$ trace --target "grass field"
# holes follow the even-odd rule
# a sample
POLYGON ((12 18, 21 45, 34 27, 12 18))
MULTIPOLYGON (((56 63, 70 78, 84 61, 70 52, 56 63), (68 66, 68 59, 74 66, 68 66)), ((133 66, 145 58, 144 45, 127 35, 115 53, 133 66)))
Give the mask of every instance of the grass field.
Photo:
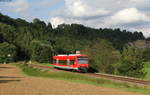
POLYGON ((44 66, 48 66, 53 67, 53 65, 49 63, 42 63, 36 62, 32 62, 32 64, 34 64, 44 66))
POLYGON ((41 77, 43 77, 57 79, 69 81, 82 83, 91 84, 99 86, 107 87, 112 88, 122 89, 128 91, 134 92, 138 92, 148 94, 150 95, 149 92, 150 94, 150 90, 148 88, 144 87, 140 87, 138 86, 125 83, 118 83, 108 80, 97 78, 90 77, 83 75, 75 73, 69 72, 54 72, 42 71, 38 69, 28 68, 26 65, 21 64, 17 65, 17 66, 21 68, 24 73, 30 76, 41 77))
MULTIPOLYGON (((144 79, 150 80, 150 62, 145 62, 145 64, 144 71, 147 72, 147 73, 144 79)), ((32 64, 36 64, 44 66, 49 66, 53 67, 53 65, 49 63, 45 63, 41 64, 37 62, 32 62, 32 64)))
POLYGON ((145 79, 150 80, 150 62, 145 62, 145 66, 144 69, 146 73, 147 71, 146 77, 145 75, 145 79))

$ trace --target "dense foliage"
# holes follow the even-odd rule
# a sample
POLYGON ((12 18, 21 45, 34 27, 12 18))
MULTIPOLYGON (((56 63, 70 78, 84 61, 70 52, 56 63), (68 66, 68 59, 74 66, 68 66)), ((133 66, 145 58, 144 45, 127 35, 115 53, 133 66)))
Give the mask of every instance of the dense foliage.
POLYGON ((42 43, 43 42, 37 41, 32 41, 30 46, 31 52, 30 56, 31 54, 31 58, 33 61, 44 62, 50 62, 52 54, 53 53, 51 45, 42 43))
POLYGON ((150 61, 150 49, 145 49, 143 52, 143 60, 146 61, 150 61))
POLYGON ((84 49, 83 52, 88 54, 89 55, 92 62, 91 63, 91 68, 95 70, 95 71, 99 71, 100 72, 113 74, 114 70, 114 69, 113 65, 117 63, 118 62, 120 57, 120 53, 116 50, 113 48, 111 43, 105 40, 97 40, 97 42, 95 43, 93 43, 84 49))
POLYGON ((144 77, 145 75, 144 68, 143 70, 144 66, 144 63, 142 58, 142 54, 143 54, 141 50, 140 50, 136 48, 130 47, 128 48, 123 50, 123 51, 120 62, 116 68, 116 69, 119 71, 115 73, 120 73, 118 74, 128 76, 135 77, 144 77))
MULTIPOLYGON (((52 28, 51 22, 47 24, 39 19, 35 18, 32 22, 28 22, 20 18, 16 19, 11 18, 2 14, 0 14, 0 62, 7 62, 25 60, 27 61, 30 60, 41 62, 50 62, 53 55, 58 54, 66 54, 73 53, 77 50, 81 51, 81 52, 89 55, 90 57, 90 70, 95 71, 106 73, 110 73, 112 74, 116 72, 120 72, 116 74, 129 75, 131 74, 124 74, 125 71, 121 69, 115 69, 118 67, 118 63, 120 68, 126 68, 124 60, 125 61, 129 62, 121 57, 122 56, 129 56, 124 54, 124 52, 123 48, 127 47, 127 43, 132 41, 141 40, 145 39, 142 33, 140 32, 130 32, 125 30, 115 29, 106 28, 102 29, 103 28, 96 29, 88 27, 78 24, 62 24, 60 25, 56 28, 52 28), (9 59, 9 61, 5 61, 9 59)), ((137 58, 135 63, 139 64, 141 63, 138 58, 137 58)), ((142 68, 141 69, 137 69, 140 71, 143 67, 144 66, 138 65, 142 68)), ((134 60, 129 60, 130 64, 134 60)), ((136 77, 140 77, 138 76, 133 76, 136 77)), ((133 64, 131 65, 135 65, 137 64, 133 64)), ((136 73, 131 73, 134 74, 136 73)))
POLYGON ((17 48, 12 44, 6 43, 8 42, 2 42, 4 43, 0 43, 0 63, 5 62, 10 62, 15 61, 17 52, 17 48))

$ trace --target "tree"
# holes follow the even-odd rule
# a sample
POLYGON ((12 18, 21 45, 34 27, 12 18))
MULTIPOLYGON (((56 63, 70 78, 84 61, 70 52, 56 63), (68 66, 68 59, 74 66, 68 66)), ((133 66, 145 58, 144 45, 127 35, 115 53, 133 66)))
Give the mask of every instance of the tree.
POLYGON ((5 63, 3 62, 9 63, 7 62, 12 62, 16 61, 17 48, 13 45, 6 42, 2 43, 0 43, 0 63, 5 63))
POLYGON ((136 48, 130 47, 128 48, 123 50, 123 51, 120 63, 118 65, 118 69, 117 67, 118 71, 118 74, 126 76, 135 77, 139 77, 137 78, 141 77, 144 77, 145 73, 143 69, 144 67, 144 63, 142 57, 142 51, 136 48))
POLYGON ((144 61, 150 61, 150 49, 145 49, 143 52, 143 57, 144 61))
POLYGON ((47 32, 52 32, 53 30, 51 22, 50 24, 49 22, 46 28, 47 32))
POLYGON ((32 32, 34 32, 30 29, 32 28, 26 27, 19 27, 17 30, 16 37, 14 43, 17 47, 18 51, 17 49, 18 53, 17 51, 17 56, 18 58, 16 59, 21 60, 29 60, 30 59, 30 55, 29 46, 32 40, 33 40, 33 36, 32 32))
POLYGON ((4 39, 2 34, 0 34, 0 43, 4 42, 6 40, 4 39))
POLYGON ((13 43, 15 36, 16 29, 12 26, 1 23, 0 24, 0 36, 2 36, 3 40, 7 41, 8 42, 13 43))
POLYGON ((46 28, 46 26, 45 22, 40 20, 41 19, 35 18, 33 21, 33 25, 34 27, 39 29, 46 28))
POLYGON ((90 59, 92 63, 90 63, 91 68, 94 69, 96 69, 94 70, 100 72, 104 73, 108 73, 112 74, 114 72, 114 68, 113 65, 117 63, 119 59, 119 52, 117 51, 113 48, 111 43, 105 40, 97 40, 94 44, 94 42, 84 50, 82 51, 85 53, 89 55, 90 57, 90 59))
POLYGON ((19 27, 28 26, 30 25, 30 23, 20 18, 17 18, 15 21, 15 22, 17 26, 15 27, 19 27))
POLYGON ((14 19, 9 17, 9 16, 4 15, 0 13, 0 22, 3 23, 7 24, 8 25, 15 26, 16 24, 15 25, 15 20, 14 19))
POLYGON ((41 63, 46 62, 50 62, 53 54, 53 49, 51 45, 45 44, 40 41, 33 40, 31 43, 30 47, 31 51, 31 60, 41 62, 41 63))

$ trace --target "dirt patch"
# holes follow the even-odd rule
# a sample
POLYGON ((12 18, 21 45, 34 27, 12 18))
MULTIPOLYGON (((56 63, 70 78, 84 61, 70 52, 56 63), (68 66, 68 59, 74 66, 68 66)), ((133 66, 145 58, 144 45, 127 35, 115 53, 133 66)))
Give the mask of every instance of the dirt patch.
POLYGON ((68 82, 62 80, 58 80, 43 78, 39 78, 26 76, 19 70, 21 69, 15 68, 17 67, 10 65, 6 64, 4 65, 0 65, 0 95, 143 95, 145 94, 134 93, 123 91, 113 89, 109 88, 98 87, 93 85, 84 84, 68 82))

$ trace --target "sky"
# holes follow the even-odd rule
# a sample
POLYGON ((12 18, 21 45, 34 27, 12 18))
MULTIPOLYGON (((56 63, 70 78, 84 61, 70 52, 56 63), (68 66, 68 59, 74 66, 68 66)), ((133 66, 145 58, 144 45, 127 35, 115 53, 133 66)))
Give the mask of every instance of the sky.
POLYGON ((131 31, 139 31, 143 33, 145 37, 149 37, 150 35, 150 0, 1 0, 0 3, 0 12, 5 15, 7 15, 14 18, 21 18, 31 22, 34 18, 38 18, 46 22, 46 23, 51 22, 53 26, 53 27, 57 27, 57 25, 65 23, 66 24, 76 23, 85 25, 86 26, 96 28, 118 28, 125 29, 131 31))

